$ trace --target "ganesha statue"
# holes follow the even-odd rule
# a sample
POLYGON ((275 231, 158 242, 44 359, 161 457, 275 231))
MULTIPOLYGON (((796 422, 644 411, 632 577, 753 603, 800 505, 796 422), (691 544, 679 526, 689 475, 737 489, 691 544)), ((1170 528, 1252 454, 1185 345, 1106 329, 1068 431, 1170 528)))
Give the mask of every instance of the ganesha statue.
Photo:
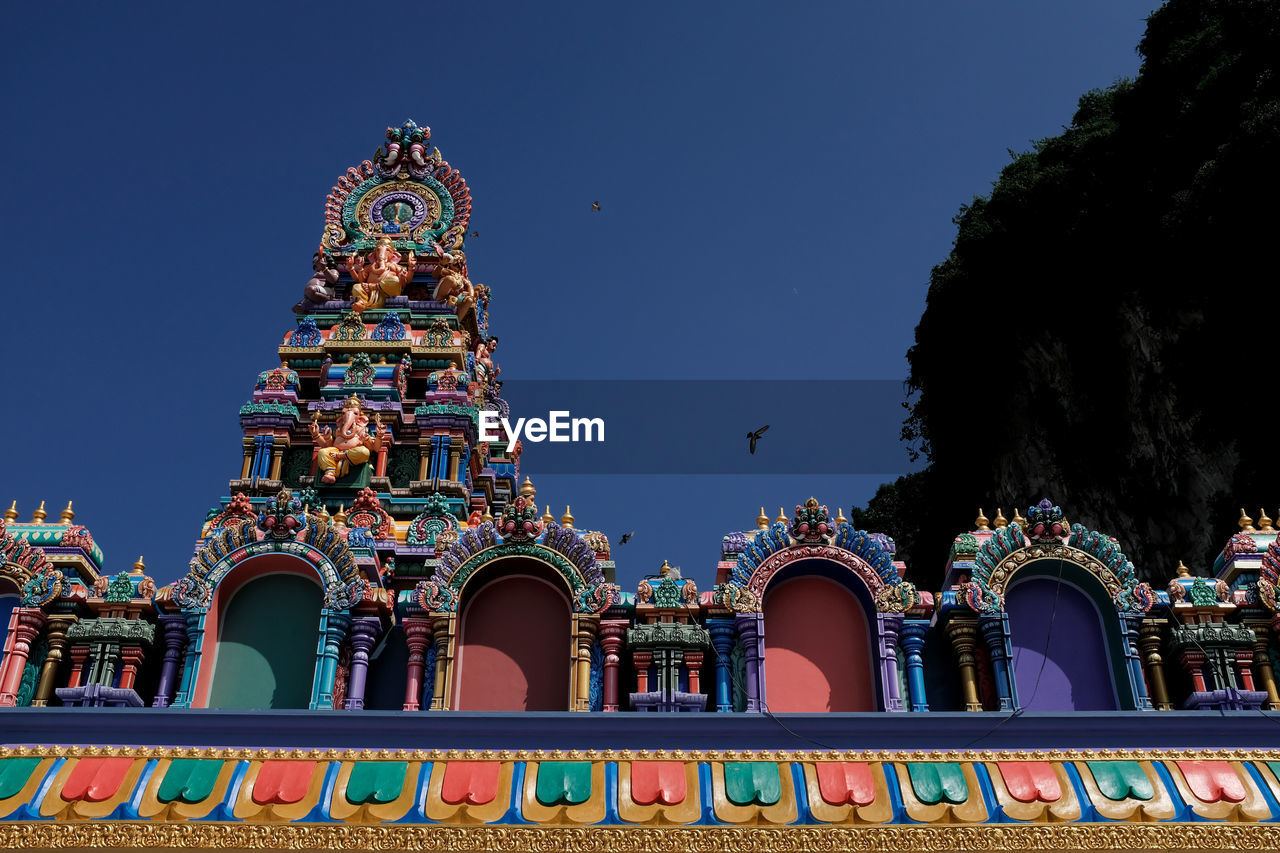
POLYGON ((310 431, 317 448, 317 468, 323 484, 334 484, 339 477, 345 476, 357 467, 368 462, 372 454, 379 452, 389 437, 389 430, 381 422, 381 416, 377 414, 375 433, 371 436, 368 431, 369 417, 364 413, 360 399, 354 395, 344 403, 333 428, 319 426, 317 422, 320 415, 319 410, 314 413, 310 431))
POLYGON ((413 251, 409 250, 403 264, 401 255, 395 249, 392 239, 386 236, 379 238, 374 249, 365 258, 355 255, 349 256, 348 265, 354 284, 352 290, 354 312, 358 314, 370 308, 377 309, 385 306, 387 298, 399 296, 406 285, 412 282, 416 258, 413 251))

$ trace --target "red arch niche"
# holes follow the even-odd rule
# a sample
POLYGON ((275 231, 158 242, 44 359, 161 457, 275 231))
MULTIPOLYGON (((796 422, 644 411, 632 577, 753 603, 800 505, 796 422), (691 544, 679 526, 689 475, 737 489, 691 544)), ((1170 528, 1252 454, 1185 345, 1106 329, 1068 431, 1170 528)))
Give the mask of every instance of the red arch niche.
POLYGON ((460 619, 460 634, 455 663, 457 669, 455 710, 475 711, 564 711, 569 709, 572 621, 570 605, 566 593, 551 581, 528 574, 504 574, 488 582, 464 603, 460 619))
POLYGON ((770 588, 763 606, 764 624, 766 701, 769 711, 782 712, 877 711, 869 622, 860 601, 846 588, 833 580, 815 576, 803 576, 781 581, 770 588))

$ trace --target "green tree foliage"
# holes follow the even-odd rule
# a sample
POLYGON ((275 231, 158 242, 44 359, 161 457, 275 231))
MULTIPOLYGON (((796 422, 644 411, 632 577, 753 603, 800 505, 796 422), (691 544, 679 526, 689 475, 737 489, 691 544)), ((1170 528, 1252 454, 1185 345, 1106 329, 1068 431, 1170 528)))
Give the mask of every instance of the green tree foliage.
POLYGON ((1069 127, 1011 159, 989 193, 960 209, 953 251, 932 271, 926 306, 909 353, 911 408, 904 434, 931 463, 924 473, 881 489, 865 514, 900 505, 903 515, 887 531, 910 545, 917 579, 937 578, 953 534, 970 527, 976 507, 1021 507, 1050 496, 1076 521, 1116 535, 1144 578, 1164 581, 1181 558, 1203 570, 1230 534, 1242 503, 1255 510, 1266 499, 1275 517, 1280 481, 1274 472, 1278 438, 1267 411, 1278 399, 1279 354, 1272 344, 1278 279, 1275 251, 1280 241, 1280 9, 1275 0, 1171 0, 1148 18, 1139 76, 1083 95, 1069 127))

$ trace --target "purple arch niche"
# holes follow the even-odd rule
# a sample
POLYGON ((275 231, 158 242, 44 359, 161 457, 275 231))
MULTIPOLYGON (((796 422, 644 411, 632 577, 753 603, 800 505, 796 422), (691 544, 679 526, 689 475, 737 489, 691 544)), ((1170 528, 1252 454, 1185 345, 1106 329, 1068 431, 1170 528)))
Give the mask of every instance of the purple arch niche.
POLYGON ((1084 710, 1118 710, 1103 618, 1095 602, 1075 585, 1054 576, 1025 578, 1012 584, 1005 597, 1019 705, 1025 710, 1038 711, 1084 710))

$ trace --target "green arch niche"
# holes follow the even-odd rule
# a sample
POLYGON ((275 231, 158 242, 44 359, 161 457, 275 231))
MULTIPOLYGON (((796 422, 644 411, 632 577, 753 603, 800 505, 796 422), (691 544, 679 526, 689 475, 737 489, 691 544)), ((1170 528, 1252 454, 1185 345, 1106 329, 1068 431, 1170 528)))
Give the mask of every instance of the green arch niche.
POLYGON ((218 645, 208 707, 252 709, 278 708, 305 709, 309 706, 314 674, 322 595, 318 581, 294 574, 271 574, 250 581, 235 592, 225 606, 218 635, 218 645))

